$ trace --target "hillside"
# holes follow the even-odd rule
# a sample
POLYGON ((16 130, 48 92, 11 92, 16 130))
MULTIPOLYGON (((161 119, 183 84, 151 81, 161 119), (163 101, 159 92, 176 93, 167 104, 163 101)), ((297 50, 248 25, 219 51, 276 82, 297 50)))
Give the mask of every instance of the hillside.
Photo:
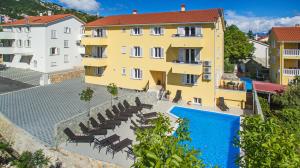
POLYGON ((0 0, 0 14, 8 15, 12 18, 19 19, 23 18, 24 15, 36 16, 42 13, 46 14, 48 10, 52 11, 52 13, 56 14, 60 14, 69 13, 73 14, 85 22, 89 22, 97 19, 97 16, 93 15, 90 15, 86 13, 72 9, 63 8, 63 7, 57 4, 53 3, 46 3, 40 0, 0 0))

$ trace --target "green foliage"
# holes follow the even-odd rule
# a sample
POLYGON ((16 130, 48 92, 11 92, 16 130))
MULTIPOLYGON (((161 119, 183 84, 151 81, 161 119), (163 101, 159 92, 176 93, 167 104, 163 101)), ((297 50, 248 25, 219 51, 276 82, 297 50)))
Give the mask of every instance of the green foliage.
POLYGON ((170 123, 170 119, 160 114, 158 118, 152 123, 156 126, 153 128, 142 130, 137 130, 136 133, 137 139, 138 144, 133 146, 135 156, 137 157, 136 161, 132 167, 142 168, 155 167, 159 168, 188 167, 194 167, 199 168, 204 166, 203 162, 197 158, 200 152, 190 148, 186 145, 184 146, 182 142, 191 140, 189 134, 188 128, 188 124, 187 120, 178 120, 179 127, 176 131, 176 136, 171 136, 173 128, 172 128, 170 123))
POLYGON ((297 142, 295 135, 290 132, 284 127, 280 123, 279 121, 273 118, 269 119, 264 122, 259 116, 255 116, 251 117, 245 117, 241 126, 243 129, 240 133, 240 138, 239 146, 245 151, 245 155, 240 158, 239 161, 241 167, 250 168, 269 168, 276 167, 281 168, 285 167, 292 168, 298 168, 300 165, 300 156, 298 152, 297 154, 297 149, 299 149, 299 145, 297 142))
POLYGON ((227 73, 233 73, 234 71, 235 64, 230 63, 229 59, 225 59, 224 62, 224 72, 227 73))
POLYGON ((253 30, 249 30, 247 34, 248 38, 250 39, 254 39, 254 35, 252 31, 253 30))
POLYGON ((270 106, 267 99, 260 97, 259 96, 259 100, 262 110, 263 114, 267 117, 271 117, 272 115, 270 108, 270 106))
POLYGON ((111 107, 112 105, 112 98, 113 96, 117 96, 118 94, 118 90, 117 86, 113 83, 111 83, 107 86, 107 90, 111 95, 111 107))
POLYGON ((72 9, 68 9, 64 8, 57 4, 50 2, 43 2, 39 0, 1 0, 0 3, 0 13, 3 14, 10 16, 12 18, 19 19, 23 18, 23 15, 37 16, 40 13, 46 13, 50 10, 51 11, 55 14, 64 14, 68 13, 72 14, 76 16, 80 19, 85 22, 89 22, 97 19, 99 17, 92 15, 83 12, 72 9))
MULTIPOLYGON (((283 111, 277 112, 277 117, 279 121, 280 121, 282 126, 288 130, 289 130, 289 132, 293 133, 297 136, 296 137, 298 144, 300 144, 300 107, 296 108, 288 108, 281 110, 283 111)), ((300 151, 299 152, 300 154, 300 151)))
POLYGON ((42 168, 47 166, 49 162, 49 158, 44 155, 42 150, 35 151, 37 152, 32 153, 28 151, 23 152, 20 157, 20 158, 12 162, 12 164, 18 168, 42 168))
POLYGON ((86 88, 88 89, 82 90, 83 91, 79 94, 80 96, 80 100, 87 102, 90 102, 93 97, 94 91, 89 87, 86 88))
POLYGON ((253 44, 250 43, 246 35, 241 31, 240 31, 238 27, 234 25, 232 25, 228 27, 227 26, 224 37, 225 39, 225 58, 230 59, 228 60, 232 63, 236 63, 240 60, 246 59, 251 57, 254 51, 254 47, 253 44))
MULTIPOLYGON (((298 82, 298 84, 293 84, 289 85, 287 89, 286 89, 284 93, 277 95, 272 96, 272 99, 273 103, 274 103, 282 107, 282 108, 287 107, 300 107, 300 82, 298 82)), ((295 82, 296 83, 296 79, 295 82)))

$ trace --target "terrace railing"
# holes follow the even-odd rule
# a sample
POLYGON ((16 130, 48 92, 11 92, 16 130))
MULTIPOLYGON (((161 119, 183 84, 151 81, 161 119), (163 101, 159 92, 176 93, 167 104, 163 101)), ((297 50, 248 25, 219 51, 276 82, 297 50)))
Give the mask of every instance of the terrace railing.
POLYGON ((287 76, 300 76, 300 69, 283 69, 283 74, 287 76))
POLYGON ((285 56, 300 56, 300 49, 284 49, 283 54, 285 56))

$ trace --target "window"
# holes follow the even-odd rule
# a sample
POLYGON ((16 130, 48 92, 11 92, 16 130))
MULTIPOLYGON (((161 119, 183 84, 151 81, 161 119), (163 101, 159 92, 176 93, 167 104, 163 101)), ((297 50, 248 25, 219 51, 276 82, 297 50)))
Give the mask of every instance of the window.
POLYGON ((60 54, 59 53, 59 48, 55 47, 51 47, 53 48, 50 48, 50 54, 51 56, 56 55, 60 54))
POLYGON ((132 30, 131 34, 134 35, 141 35, 142 33, 142 32, 141 28, 137 27, 133 27, 135 28, 132 28, 132 30))
POLYGON ((92 49, 92 57, 97 58, 103 58, 105 55, 105 48, 103 47, 98 46, 94 46, 92 49))
POLYGON ((30 40, 26 40, 25 39, 24 44, 26 48, 30 48, 31 46, 31 41, 30 40))
POLYGON ((202 103, 202 102, 201 98, 195 98, 194 96, 193 101, 193 103, 199 105, 203 104, 202 103))
POLYGON ((25 55, 21 56, 21 58, 19 62, 21 63, 25 63, 30 64, 31 60, 33 56, 31 55, 25 55))
POLYGON ((28 27, 25 27, 25 32, 27 33, 31 32, 31 31, 30 27, 26 26, 28 27))
POLYGON ((94 29, 93 32, 93 37, 106 37, 106 30, 102 28, 96 28, 98 29, 94 29))
POLYGON ((151 49, 151 56, 154 58, 163 58, 164 56, 164 49, 160 47, 155 47, 151 49))
POLYGON ((69 27, 64 27, 64 33, 69 34, 71 33, 71 28, 69 27))
POLYGON ((198 77, 197 75, 187 74, 183 74, 183 84, 195 85, 197 83, 198 77))
POLYGON ((20 48, 22 47, 22 40, 17 40, 17 47, 20 48))
POLYGON ((126 46, 122 46, 121 51, 122 54, 126 54, 126 46))
POLYGON ((126 76, 126 68, 124 67, 122 67, 122 76, 126 76))
POLYGON ((3 57, 3 62, 12 62, 14 57, 14 55, 10 54, 4 54, 3 57))
POLYGON ((137 80, 141 80, 142 78, 142 70, 137 68, 133 68, 131 71, 131 78, 137 80))
POLYGON ((57 63, 55 62, 51 62, 50 65, 52 67, 56 67, 57 65, 57 63))
POLYGON ((133 47, 131 52, 131 56, 136 57, 141 57, 142 55, 142 48, 137 46, 136 46, 134 47, 133 47))
POLYGON ((64 48, 69 48, 69 44, 68 46, 69 42, 68 44, 69 41, 68 40, 64 40, 64 48))
POLYGON ((52 39, 56 39, 56 30, 51 30, 51 37, 52 39))
POLYGON ((68 55, 64 55, 64 63, 69 63, 69 56, 68 55))
POLYGON ((81 27, 80 30, 80 34, 85 34, 85 31, 84 27, 81 27))
POLYGON ((21 33, 22 31, 22 27, 18 27, 16 28, 18 33, 21 33))
POLYGON ((102 76, 104 71, 104 68, 100 67, 96 67, 95 70, 95 75, 98 76, 102 76))
POLYGON ((160 35, 165 34, 163 32, 163 28, 161 27, 154 27, 152 30, 152 34, 155 35, 160 35))
POLYGON ((178 36, 189 37, 202 36, 202 32, 201 27, 193 26, 189 27, 178 27, 178 34, 177 34, 178 36))
POLYGON ((179 48, 179 62, 183 63, 194 64, 198 64, 200 61, 200 49, 185 49, 181 48, 180 50, 179 48))

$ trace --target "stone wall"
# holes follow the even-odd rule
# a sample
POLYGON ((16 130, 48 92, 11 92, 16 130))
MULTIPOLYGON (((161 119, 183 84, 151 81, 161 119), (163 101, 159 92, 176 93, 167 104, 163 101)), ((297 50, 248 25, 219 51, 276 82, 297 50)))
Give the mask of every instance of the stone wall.
POLYGON ((37 150, 42 149, 45 155, 50 158, 50 164, 55 164, 57 161, 62 162, 62 167, 65 168, 104 168, 102 167, 109 168, 120 168, 117 165, 97 160, 75 153, 59 148, 50 148, 41 144, 38 140, 22 129, 12 123, 4 116, 0 112, 0 133, 7 141, 12 143, 12 148, 19 153, 26 151, 34 152, 37 150))
MULTIPOLYGON (((56 127, 55 133, 55 137, 56 145, 58 145, 66 141, 67 137, 66 136, 63 132, 64 129, 68 127, 75 133, 81 133, 81 131, 79 125, 80 122, 87 123, 88 119, 87 114, 88 116, 88 111, 81 113, 69 119, 56 124, 55 129, 56 127)), ((157 102, 156 93, 152 93, 138 92, 139 93, 134 93, 122 96, 123 97, 118 97, 118 99, 113 99, 113 105, 120 103, 118 102, 122 102, 126 99, 130 104, 135 105, 135 97, 139 97, 143 104, 144 103, 153 104, 153 105, 157 104, 157 102)), ((101 104, 95 107, 91 108, 90 115, 92 117, 97 118, 97 114, 100 113, 104 115, 102 116, 106 116, 105 111, 107 109, 111 109, 111 101, 107 101, 107 102, 101 104)))
POLYGON ((85 70, 81 68, 78 68, 70 71, 62 72, 51 74, 49 74, 49 77, 51 84, 59 83, 65 80, 68 80, 76 78, 83 77, 85 70))

